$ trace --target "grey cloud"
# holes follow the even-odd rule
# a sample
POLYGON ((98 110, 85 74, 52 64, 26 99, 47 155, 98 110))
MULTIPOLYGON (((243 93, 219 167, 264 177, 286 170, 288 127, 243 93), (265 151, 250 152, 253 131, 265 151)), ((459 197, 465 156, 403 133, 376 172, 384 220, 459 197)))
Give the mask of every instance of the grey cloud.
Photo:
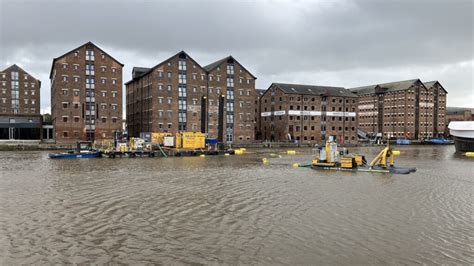
POLYGON ((0 0, 0 65, 22 61, 28 71, 38 73, 43 82, 43 104, 45 108, 49 105, 48 74, 52 58, 60 55, 89 40, 93 41, 126 65, 124 80, 130 79, 130 70, 134 65, 151 66, 181 50, 185 50, 201 64, 206 64, 223 57, 232 54, 258 77, 257 86, 265 88, 273 81, 311 82, 317 84, 326 81, 348 87, 355 84, 386 82, 394 80, 426 76, 454 86, 448 89, 453 97, 453 104, 461 104, 462 94, 474 95, 472 78, 473 64, 463 69, 455 67, 453 71, 443 76, 441 70, 447 66, 455 66, 460 62, 473 62, 473 2, 469 0, 437 1, 410 1, 406 0, 372 1, 237 1, 82 1, 48 0, 44 1, 0 0), (430 74, 427 72, 440 74, 439 78, 430 74), (347 75, 352 72, 363 76, 347 75))

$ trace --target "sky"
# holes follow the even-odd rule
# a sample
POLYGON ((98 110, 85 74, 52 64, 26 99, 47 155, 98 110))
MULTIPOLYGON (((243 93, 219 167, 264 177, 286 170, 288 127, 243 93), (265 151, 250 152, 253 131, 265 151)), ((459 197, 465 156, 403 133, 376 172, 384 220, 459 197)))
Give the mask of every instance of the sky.
POLYGON ((124 82, 130 80, 133 66, 152 67, 183 49, 201 65, 206 65, 227 56, 231 55, 257 77, 256 88, 267 89, 272 82, 351 87, 419 78, 423 81, 438 80, 448 92, 448 106, 474 107, 474 0, 400 0, 372 1, 336 0, 304 1, 219 1, 215 0, 197 1, 122 1, 16 0, 0 0, 0 69, 16 63, 42 82, 41 95, 42 114, 50 111, 50 88, 49 73, 53 59, 89 41, 94 43, 125 65, 123 73, 124 82))

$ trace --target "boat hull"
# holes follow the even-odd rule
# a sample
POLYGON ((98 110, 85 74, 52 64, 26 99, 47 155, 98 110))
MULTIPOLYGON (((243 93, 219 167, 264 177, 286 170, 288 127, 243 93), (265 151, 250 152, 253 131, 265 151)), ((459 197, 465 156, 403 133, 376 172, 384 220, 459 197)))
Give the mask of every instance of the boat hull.
POLYGON ((49 154, 49 158, 54 159, 70 159, 89 158, 97 158, 101 156, 100 152, 89 152, 85 153, 59 153, 49 154))
POLYGON ((379 173, 400 174, 407 174, 416 172, 416 168, 414 167, 396 167, 396 166, 384 168, 383 167, 375 166, 372 168, 361 167, 351 168, 332 167, 316 166, 313 165, 311 168, 315 170, 330 170, 335 171, 356 172, 360 172, 379 173))
POLYGON ((455 135, 454 140, 455 148, 456 152, 474 152, 474 138, 470 138, 456 137, 455 135))

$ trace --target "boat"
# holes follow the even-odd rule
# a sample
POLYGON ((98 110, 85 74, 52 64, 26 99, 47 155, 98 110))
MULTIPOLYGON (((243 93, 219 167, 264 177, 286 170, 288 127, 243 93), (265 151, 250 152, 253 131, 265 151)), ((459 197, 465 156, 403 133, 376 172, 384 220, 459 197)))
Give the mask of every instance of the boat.
POLYGON ((411 145, 411 140, 407 139, 397 139, 396 142, 397 145, 411 145))
POLYGON ((423 144, 434 145, 450 145, 454 144, 454 141, 449 139, 443 138, 431 138, 423 141, 423 144))
POLYGON ((310 167, 315 170, 330 170, 339 171, 362 172, 380 173, 401 174, 407 174, 416 172, 416 167, 401 167, 395 166, 395 156, 400 155, 400 151, 393 150, 388 142, 387 145, 369 164, 363 155, 352 155, 345 149, 338 151, 336 142, 330 137, 325 146, 318 149, 319 153, 318 157, 312 161, 310 167))
POLYGON ((63 153, 52 153, 47 156, 52 159, 68 159, 87 158, 96 158, 101 156, 101 152, 97 151, 92 148, 92 142, 88 141, 84 141, 82 142, 77 142, 77 145, 75 150, 63 153))
POLYGON ((474 152, 474 121, 453 121, 449 123, 448 127, 450 131, 450 135, 453 136, 455 147, 456 152, 474 152))

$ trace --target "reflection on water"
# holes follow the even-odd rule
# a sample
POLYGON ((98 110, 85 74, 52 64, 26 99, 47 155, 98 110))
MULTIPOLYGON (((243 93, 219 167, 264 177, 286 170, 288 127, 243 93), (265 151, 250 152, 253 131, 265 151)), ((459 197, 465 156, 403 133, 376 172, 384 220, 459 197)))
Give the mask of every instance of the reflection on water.
MULTIPOLYGON (((241 156, 193 158, 172 158, 49 160, 46 152, 0 152, 0 264, 131 263, 152 263, 315 264, 474 264, 473 240, 474 236, 473 215, 474 159, 454 155, 454 146, 411 146, 401 148, 402 154, 398 159, 398 164, 416 166, 419 171, 409 175, 388 175, 361 173, 320 172, 305 168, 294 169, 290 165, 295 162, 309 162, 312 158, 310 149, 293 156, 283 155, 279 158, 271 158, 269 166, 262 165, 261 159, 270 155, 258 152, 241 156)), ((372 157, 378 152, 378 148, 365 147, 354 150, 372 157)))

